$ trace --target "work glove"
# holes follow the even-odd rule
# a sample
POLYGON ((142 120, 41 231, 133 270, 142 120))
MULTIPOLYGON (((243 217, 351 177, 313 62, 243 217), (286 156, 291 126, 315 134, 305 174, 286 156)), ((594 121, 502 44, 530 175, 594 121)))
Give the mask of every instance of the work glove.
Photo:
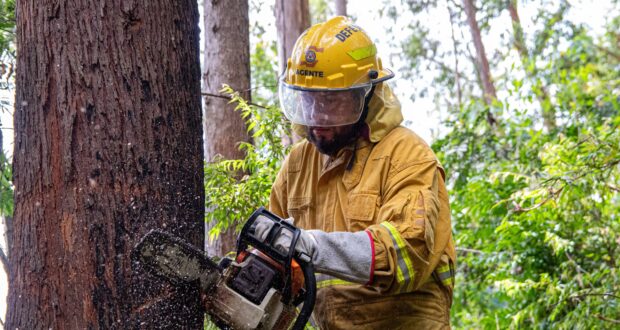
MULTIPOLYGON (((306 230, 300 229, 300 235, 295 246, 296 251, 307 255, 311 258, 316 272, 325 274, 349 281, 362 284, 371 284, 374 261, 374 245, 371 234, 365 231, 353 232, 333 232, 329 233, 318 230, 306 230)), ((273 225, 274 221, 266 217, 259 216, 253 225, 255 237, 262 242, 266 240, 273 225)), ((293 232, 283 228, 273 240, 273 247, 286 255, 293 239, 293 232)), ((284 220, 293 224, 293 218, 284 220)))

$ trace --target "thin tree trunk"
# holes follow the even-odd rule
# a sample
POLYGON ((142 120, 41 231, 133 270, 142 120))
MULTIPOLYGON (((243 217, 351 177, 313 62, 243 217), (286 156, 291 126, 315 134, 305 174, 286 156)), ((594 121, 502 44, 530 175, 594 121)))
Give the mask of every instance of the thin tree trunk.
MULTIPOLYGON (((297 39, 306 29, 310 27, 310 14, 308 0, 276 0, 275 11, 276 23, 278 38, 279 74, 283 73, 287 65, 287 61, 291 56, 293 47, 297 39)), ((283 136, 282 140, 284 145, 290 145, 302 139, 292 131, 292 137, 283 136)))
POLYGON ((531 58, 525 43, 525 38, 524 34, 518 13, 517 4, 517 0, 510 0, 508 4, 508 9, 511 18, 514 36, 514 44, 519 54, 526 75, 533 85, 534 87, 534 92, 540 104, 543 120, 543 124, 548 131, 554 130, 556 127, 555 111, 548 94, 547 88, 536 81, 538 69, 534 65, 531 70, 529 65, 531 58))
POLYGON ((276 21, 276 25, 278 33, 278 49, 280 69, 280 74, 284 71, 288 58, 290 58, 294 44, 299 36, 310 26, 310 16, 308 0, 276 0, 275 13, 276 21))
MULTIPOLYGON (((476 9, 473 4, 472 0, 463 0, 464 7, 466 14, 477 56, 477 60, 483 89, 484 99, 487 105, 490 105, 497 99, 496 90, 491 77, 490 69, 483 42, 482 41, 480 30, 476 18, 476 9)), ((496 124, 496 120, 493 116, 490 111, 487 114, 487 121, 492 125, 496 124)))
MULTIPOLYGON (((206 93, 218 95, 223 84, 227 84, 240 93, 243 98, 250 101, 250 68, 249 17, 248 2, 244 0, 221 1, 217 0, 204 0, 205 49, 203 83, 206 93)), ((234 111, 235 105, 229 104, 227 99, 205 96, 205 158, 207 162, 213 161, 217 156, 227 159, 242 159, 245 155, 238 147, 239 142, 249 142, 250 138, 247 132, 245 123, 240 112, 234 111)), ((221 256, 234 249, 236 237, 233 226, 215 241, 207 243, 206 249, 209 254, 221 256)), ((207 233, 216 224, 206 224, 207 233)))
POLYGON ((5 249, 0 248, 0 260, 1 258, 3 268, 8 280, 10 269, 10 261, 8 258, 9 253, 8 249, 11 244, 11 240, 13 230, 12 229, 13 225, 13 221, 11 216, 2 216, 2 221, 4 224, 4 234, 3 236, 5 249))
POLYGON ((451 8, 449 2, 447 8, 448 9, 450 21, 451 31, 451 37, 453 46, 454 56, 454 70, 455 80, 457 88, 457 98, 459 112, 462 107, 462 90, 460 73, 459 66, 459 55, 457 47, 457 42, 454 31, 454 18, 455 14, 451 8))
MULTIPOLYGON (((7 254, 9 254, 4 251, 5 250, 0 247, 0 261, 2 264, 3 270, 8 277, 9 271, 9 262, 7 254)), ((3 221, 6 221, 5 218, 6 217, 3 217, 3 221)), ((9 241, 5 239, 5 242, 9 241)), ((5 233, 5 237, 6 239, 6 235, 5 233)))
POLYGON ((197 3, 189 0, 170 1, 164 0, 134 1, 111 0, 33 1, 19 0, 17 4, 17 59, 14 164, 15 203, 14 226, 9 257, 11 261, 7 329, 69 329, 202 328, 203 310, 196 288, 174 288, 157 281, 130 260, 130 252, 141 237, 152 228, 160 228, 199 246, 203 245, 204 192, 197 3))
MULTIPOLYGON (((6 250, 0 246, 0 262, 2 263, 3 269, 8 279, 9 271, 9 266, 8 253, 10 228, 11 224, 11 217, 4 215, 0 215, 0 220, 4 225, 4 231, 2 237, 4 241, 4 247, 6 247, 6 250)), ((0 130, 0 154, 3 159, 0 159, 0 175, 3 175, 5 168, 4 169, 5 164, 3 160, 6 156, 2 148, 3 144, 3 136, 0 130)), ((0 196, 1 199, 7 198, 10 196, 0 196)), ((0 315, 0 319, 5 316, 0 315)), ((5 193, 5 191, 1 191, 0 193, 5 193)), ((7 191, 10 192, 10 190, 7 191)))
POLYGON ((347 0, 335 0, 335 14, 338 16, 347 16, 347 0))

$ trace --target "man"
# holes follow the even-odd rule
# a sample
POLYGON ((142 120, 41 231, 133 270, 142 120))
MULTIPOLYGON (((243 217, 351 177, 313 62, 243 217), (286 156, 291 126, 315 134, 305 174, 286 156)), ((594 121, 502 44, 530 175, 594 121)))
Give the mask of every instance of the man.
MULTIPOLYGON (((383 68, 374 44, 363 30, 344 17, 336 17, 326 22, 311 26, 297 41, 279 87, 279 93, 282 109, 295 128, 306 140, 294 146, 274 183, 270 201, 271 212, 290 219, 303 230, 295 249, 312 257, 317 272, 318 292, 312 320, 322 329, 449 329, 449 317, 454 281, 455 251, 451 233, 450 213, 443 169, 427 144, 413 132, 401 126, 402 116, 398 100, 384 81, 394 77, 392 72, 383 68)), ((257 236, 265 239, 271 227, 268 221, 258 222, 255 231, 257 236)), ((282 246, 290 246, 290 238, 284 235, 277 238, 282 246)))

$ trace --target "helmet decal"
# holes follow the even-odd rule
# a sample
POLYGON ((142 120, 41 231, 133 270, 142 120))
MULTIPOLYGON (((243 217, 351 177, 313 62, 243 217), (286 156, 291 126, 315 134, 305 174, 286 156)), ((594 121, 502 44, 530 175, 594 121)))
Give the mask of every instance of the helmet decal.
POLYGON ((305 61, 300 62, 300 65, 304 65, 308 67, 314 67, 318 62, 316 52, 323 52, 323 48, 318 48, 314 46, 311 46, 306 50, 305 55, 305 61))

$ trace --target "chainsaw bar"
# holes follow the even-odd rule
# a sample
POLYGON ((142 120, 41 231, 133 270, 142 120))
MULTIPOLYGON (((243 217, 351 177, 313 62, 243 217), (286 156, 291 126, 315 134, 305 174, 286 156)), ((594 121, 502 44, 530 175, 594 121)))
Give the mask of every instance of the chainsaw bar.
POLYGON ((199 283, 201 290, 205 292, 212 288, 220 277, 223 270, 202 251, 182 240, 167 233, 157 230, 151 230, 136 246, 132 252, 133 260, 140 262, 148 272, 170 282, 174 285, 185 285, 195 283, 199 283))

